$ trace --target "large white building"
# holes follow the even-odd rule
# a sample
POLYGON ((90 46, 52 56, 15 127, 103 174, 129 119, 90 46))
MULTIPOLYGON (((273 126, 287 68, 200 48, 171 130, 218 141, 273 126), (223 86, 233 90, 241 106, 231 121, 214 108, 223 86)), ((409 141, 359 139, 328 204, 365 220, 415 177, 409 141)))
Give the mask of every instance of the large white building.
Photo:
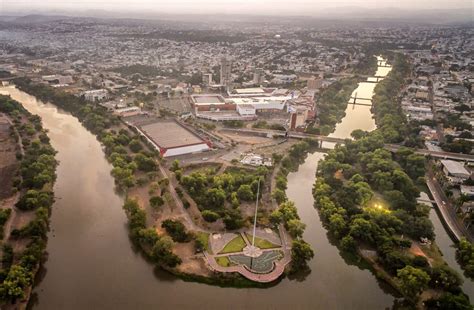
POLYGON ((210 143, 203 140, 197 135, 186 128, 182 125, 174 121, 161 121, 159 122, 155 122, 138 126, 138 130, 148 139, 148 141, 158 149, 163 157, 168 157, 201 152, 210 150, 210 143))
POLYGON ((84 93, 84 97, 86 100, 94 102, 103 100, 104 99, 108 98, 108 91, 105 89, 96 89, 98 90, 93 90, 85 91, 84 93))

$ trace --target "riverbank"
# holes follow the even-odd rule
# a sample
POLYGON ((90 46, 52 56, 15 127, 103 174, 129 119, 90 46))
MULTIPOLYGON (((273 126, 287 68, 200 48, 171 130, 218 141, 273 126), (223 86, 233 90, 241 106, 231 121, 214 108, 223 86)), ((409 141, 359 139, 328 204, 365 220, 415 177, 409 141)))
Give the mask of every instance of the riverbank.
POLYGON ((333 83, 325 89, 322 92, 318 99, 317 105, 318 109, 319 125, 316 127, 311 127, 307 129, 308 133, 327 135, 334 131, 336 126, 343 118, 346 114, 345 111, 348 105, 351 95, 358 85, 363 79, 356 77, 352 77, 348 78, 344 78, 333 83))
MULTIPOLYGON (((68 110, 80 120, 98 139, 104 145, 107 158, 114 167, 112 173, 119 189, 129 196, 124 206, 129 220, 130 237, 136 246, 155 264, 170 272, 182 277, 187 274, 191 277, 210 277, 209 284, 215 277, 217 285, 230 285, 232 279, 236 279, 236 286, 253 286, 250 282, 245 284, 237 277, 227 277, 224 282, 221 277, 216 277, 204 264, 199 262, 203 257, 199 254, 202 249, 196 237, 198 232, 203 230, 202 226, 204 222, 201 216, 202 207, 198 207, 191 199, 189 189, 183 180, 191 180, 189 176, 181 178, 182 172, 178 166, 172 174, 162 164, 156 152, 139 133, 120 122, 114 117, 108 114, 102 107, 85 103, 80 99, 64 94, 60 94, 44 86, 33 85, 24 80, 18 80, 17 84, 19 88, 54 103, 61 97, 61 107, 68 110), (189 236, 185 242, 175 239, 168 229, 162 229, 163 222, 168 218, 184 223, 185 231, 182 232, 189 236)), ((239 229, 242 221, 240 214, 224 210, 222 216, 227 229, 239 229)), ((301 239, 291 245, 306 250, 306 246, 301 239)), ((301 251, 294 251, 301 254, 293 257, 300 263, 304 263, 304 256, 301 251)), ((238 198, 244 199, 238 190, 238 198)), ((220 194, 214 190, 213 194, 220 194)), ((213 198, 220 199, 220 195, 213 198)), ((298 240, 299 235, 293 237, 298 240)), ((258 283, 255 287, 261 287, 258 283)))
POLYGON ((227 307, 231 304, 241 308, 253 309, 287 307, 333 309, 341 308, 382 309, 393 306, 393 298, 387 285, 378 281, 368 272, 342 257, 327 236, 312 203, 311 189, 317 164, 322 155, 318 153, 309 154, 297 171, 288 173, 287 196, 296 204, 301 221, 307 225, 303 237, 318 253, 308 262, 311 272, 300 275, 283 277, 276 285, 269 285, 265 289, 221 287, 185 281, 146 262, 140 251, 132 246, 128 237, 127 219, 122 209, 123 195, 114 190, 114 180, 109 173, 113 168, 103 155, 103 148, 92 134, 83 127, 75 117, 51 104, 43 102, 15 88, 3 88, 2 93, 10 95, 25 106, 30 112, 41 116, 51 139, 52 146, 58 151, 58 178, 54 190, 58 198, 53 206, 47 251, 48 257, 38 275, 31 302, 34 309, 74 309, 97 308, 129 309, 138 307, 142 309, 154 309, 158 303, 164 308, 195 309, 195 300, 201 300, 200 305, 210 309, 227 307), (93 259, 84 259, 84 253, 93 253, 93 259), (176 292, 180 293, 181 298, 176 298, 176 292), (86 149, 88 157, 82 155, 86 149), (355 280, 359 285, 353 286, 355 280), (368 293, 372 298, 366 299, 368 293))
MULTIPOLYGON (((50 143, 49 138, 42 126, 41 118, 28 112, 19 102, 13 100, 9 97, 0 95, 0 112, 4 113, 8 119, 8 127, 2 126, 6 134, 10 130, 18 147, 14 147, 17 164, 13 164, 13 170, 9 169, 6 173, 2 173, 2 190, 9 189, 13 195, 5 200, 0 199, 0 212, 2 245, 1 252, 0 293, 0 303, 3 309, 21 309, 26 308, 32 290, 33 280, 36 276, 46 247, 49 219, 54 198, 53 186, 56 179, 56 165, 55 152, 50 143)), ((6 153, 2 150, 0 161, 7 160, 6 153)), ((2 146, 7 146, 8 142, 2 140, 2 146)))
POLYGON ((408 303, 422 305, 419 296, 424 301, 432 298, 439 300, 455 294, 464 303, 469 304, 468 298, 460 292, 460 277, 444 263, 432 248, 436 245, 423 244, 418 241, 422 238, 435 240, 432 225, 428 218, 428 210, 415 203, 419 192, 411 179, 421 177, 424 171, 424 158, 417 159, 410 150, 399 151, 395 157, 400 164, 395 161, 389 152, 383 149, 383 143, 403 142, 409 136, 405 125, 406 121, 398 105, 397 95, 409 73, 409 67, 402 55, 395 58, 393 69, 385 79, 376 86, 372 109, 374 113, 377 129, 369 133, 360 131, 355 135, 356 141, 349 141, 343 146, 336 146, 318 166, 317 180, 314 187, 315 205, 318 209, 327 229, 337 238, 339 247, 344 251, 355 253, 365 258, 373 267, 376 275, 389 283, 404 295, 408 303), (409 175, 403 171, 410 166, 409 175))

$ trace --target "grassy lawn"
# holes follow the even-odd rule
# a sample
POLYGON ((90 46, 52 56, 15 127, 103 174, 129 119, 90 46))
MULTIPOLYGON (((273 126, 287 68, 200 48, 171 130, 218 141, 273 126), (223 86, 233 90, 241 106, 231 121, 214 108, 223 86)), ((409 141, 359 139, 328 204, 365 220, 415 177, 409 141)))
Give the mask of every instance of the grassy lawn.
POLYGON ((233 239, 227 244, 225 246, 221 252, 219 253, 222 254, 227 253, 240 252, 245 248, 246 244, 241 235, 239 235, 233 239))
POLYGON ((445 262, 443 258, 443 256, 436 243, 434 242, 433 241, 431 245, 420 245, 420 247, 423 251, 429 258, 433 259, 433 263, 435 266, 439 266, 445 264, 445 262))
POLYGON ((200 240, 204 246, 205 250, 209 253, 212 254, 212 251, 209 245, 209 234, 204 232, 196 232, 196 238, 200 240))
POLYGON ((223 256, 221 257, 215 257, 217 264, 223 267, 228 267, 233 265, 227 256, 223 256))
MULTIPOLYGON (((266 249, 277 248, 281 246, 279 245, 274 244, 269 241, 268 240, 257 237, 255 239, 255 245, 260 248, 262 249, 266 249)), ((252 240, 252 235, 250 234, 246 234, 247 237, 251 244, 252 240)))

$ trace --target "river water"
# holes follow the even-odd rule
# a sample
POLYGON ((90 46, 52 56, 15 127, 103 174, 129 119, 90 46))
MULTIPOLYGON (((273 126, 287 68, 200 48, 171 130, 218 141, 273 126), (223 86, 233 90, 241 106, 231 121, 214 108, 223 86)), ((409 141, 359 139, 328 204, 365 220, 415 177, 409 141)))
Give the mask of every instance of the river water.
MULTIPOLYGON (((0 94, 9 94, 31 112, 42 117, 44 127, 49 130, 52 145, 58 152, 59 165, 57 171, 58 177, 54 188, 57 199, 53 207, 47 251, 49 256, 41 273, 41 280, 34 289, 33 308, 38 309, 243 309, 273 309, 278 308, 311 309, 382 309, 391 307, 394 300, 385 284, 379 283, 371 273, 345 261, 328 239, 313 205, 311 190, 318 161, 323 157, 322 153, 310 154, 298 171, 288 176, 288 197, 295 202, 302 220, 308 226, 303 237, 315 249, 315 257, 309 262, 312 272, 303 279, 284 279, 274 287, 263 289, 248 289, 222 288, 196 283, 185 282, 166 273, 156 270, 132 249, 126 226, 126 218, 122 208, 123 198, 114 191, 114 181, 110 174, 111 166, 106 160, 99 142, 73 116, 12 87, 0 88, 0 94)), ((371 117, 366 114, 356 122, 351 117, 351 112, 366 107, 357 105, 354 109, 346 111, 346 118, 337 126, 335 134, 347 126, 346 121, 353 123, 353 129, 361 128, 371 117)), ((446 235, 441 225, 439 234, 446 235)))

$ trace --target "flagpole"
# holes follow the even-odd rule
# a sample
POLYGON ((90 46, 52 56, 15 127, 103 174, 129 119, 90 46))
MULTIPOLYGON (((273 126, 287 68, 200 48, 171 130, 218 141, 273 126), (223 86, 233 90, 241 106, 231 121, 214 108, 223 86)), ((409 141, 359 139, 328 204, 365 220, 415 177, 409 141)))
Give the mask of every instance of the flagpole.
POLYGON ((255 242, 256 227, 257 215, 258 206, 259 194, 260 182, 260 178, 259 176, 258 182, 257 195, 255 211, 254 221, 253 234, 252 242, 252 246, 254 246, 255 242))

